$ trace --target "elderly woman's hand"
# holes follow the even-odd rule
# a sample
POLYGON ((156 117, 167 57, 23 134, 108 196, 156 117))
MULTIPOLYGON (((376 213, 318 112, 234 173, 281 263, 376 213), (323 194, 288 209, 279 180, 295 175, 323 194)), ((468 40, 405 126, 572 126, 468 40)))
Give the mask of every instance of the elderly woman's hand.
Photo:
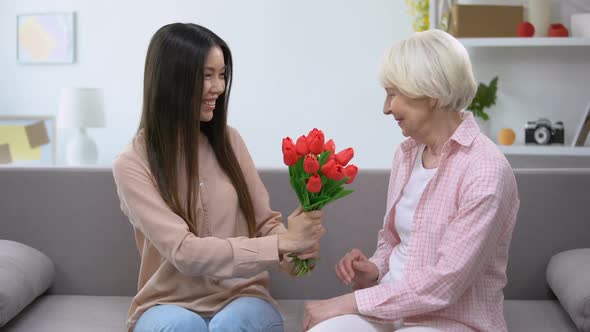
POLYGON ((303 330, 306 331, 323 321, 334 317, 349 314, 359 314, 358 309, 354 293, 350 293, 341 296, 325 300, 311 301, 305 304, 304 313, 303 330))
POLYGON ((335 267, 335 271, 338 278, 341 282, 347 285, 351 285, 354 290, 370 287, 376 285, 379 275, 379 271, 376 265, 367 258, 360 250, 355 248, 353 249, 343 257, 335 267))

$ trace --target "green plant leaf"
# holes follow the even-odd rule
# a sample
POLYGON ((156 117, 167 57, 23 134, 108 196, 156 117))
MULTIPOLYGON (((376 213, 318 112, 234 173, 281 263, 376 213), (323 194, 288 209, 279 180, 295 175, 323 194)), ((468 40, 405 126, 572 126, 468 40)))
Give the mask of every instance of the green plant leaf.
POLYGON ((302 206, 304 205, 306 193, 305 186, 302 186, 302 183, 296 179, 291 177, 290 180, 291 185, 294 190, 299 201, 302 206))
POLYGON ((474 116, 479 117, 485 120, 489 120, 489 115, 484 110, 493 106, 496 104, 497 96, 498 77, 497 76, 492 79, 488 85, 479 82, 476 94, 471 104, 466 109, 473 112, 474 116))
POLYGON ((332 201, 334 201, 338 199, 342 198, 354 192, 354 190, 344 190, 336 194, 332 199, 332 201))
POLYGON ((320 209, 328 203, 334 200, 332 198, 328 196, 323 196, 322 195, 323 199, 315 201, 306 208, 309 209, 305 211, 311 211, 320 209))
POLYGON ((328 158, 331 153, 331 151, 324 151, 326 152, 322 152, 319 157, 318 160, 320 164, 320 165, 324 165, 326 162, 328 158))

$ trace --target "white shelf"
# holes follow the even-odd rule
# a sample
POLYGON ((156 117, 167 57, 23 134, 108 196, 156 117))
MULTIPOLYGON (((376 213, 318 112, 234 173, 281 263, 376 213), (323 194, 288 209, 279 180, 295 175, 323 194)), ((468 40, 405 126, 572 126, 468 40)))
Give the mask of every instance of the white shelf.
POLYGON ((565 146, 553 145, 548 146, 526 145, 515 145, 513 146, 499 146, 502 152, 507 155, 530 155, 553 156, 590 156, 590 146, 578 147, 565 146))
POLYGON ((541 47, 564 46, 590 46, 590 38, 559 37, 549 38, 551 37, 533 37, 531 38, 459 38, 458 40, 466 47, 541 47))

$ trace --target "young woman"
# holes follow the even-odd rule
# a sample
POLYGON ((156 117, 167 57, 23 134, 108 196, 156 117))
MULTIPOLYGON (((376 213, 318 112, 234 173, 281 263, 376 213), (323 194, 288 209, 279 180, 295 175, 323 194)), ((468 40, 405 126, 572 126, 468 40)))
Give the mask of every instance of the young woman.
POLYGON ((129 310, 128 325, 130 331, 283 331, 282 319, 268 291, 269 277, 267 270, 279 265, 284 253, 298 253, 300 258, 316 257, 319 250, 318 241, 325 231, 321 223, 321 212, 302 213, 297 209, 288 219, 288 230, 281 224, 280 213, 270 210, 268 194, 258 174, 244 142, 236 130, 227 126, 227 107, 231 88, 232 62, 230 50, 224 41, 208 29, 194 24, 175 23, 163 27, 156 32, 149 45, 145 67, 143 109, 140 128, 130 144, 115 161, 113 170, 122 209, 134 227, 136 241, 141 257, 138 290, 129 310))

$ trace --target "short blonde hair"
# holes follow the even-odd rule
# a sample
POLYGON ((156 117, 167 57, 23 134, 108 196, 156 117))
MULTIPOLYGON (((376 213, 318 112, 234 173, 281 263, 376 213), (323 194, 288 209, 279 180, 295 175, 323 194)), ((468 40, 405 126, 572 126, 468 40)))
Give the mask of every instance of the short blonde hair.
POLYGON ((407 39, 394 44, 386 53, 380 66, 380 76, 381 84, 385 87, 395 87, 403 94, 411 98, 429 97, 437 100, 436 108, 458 111, 465 109, 471 102, 477 90, 477 84, 473 75, 471 62, 468 53, 461 43, 449 34, 440 30, 430 30, 422 32, 417 32, 407 39))

